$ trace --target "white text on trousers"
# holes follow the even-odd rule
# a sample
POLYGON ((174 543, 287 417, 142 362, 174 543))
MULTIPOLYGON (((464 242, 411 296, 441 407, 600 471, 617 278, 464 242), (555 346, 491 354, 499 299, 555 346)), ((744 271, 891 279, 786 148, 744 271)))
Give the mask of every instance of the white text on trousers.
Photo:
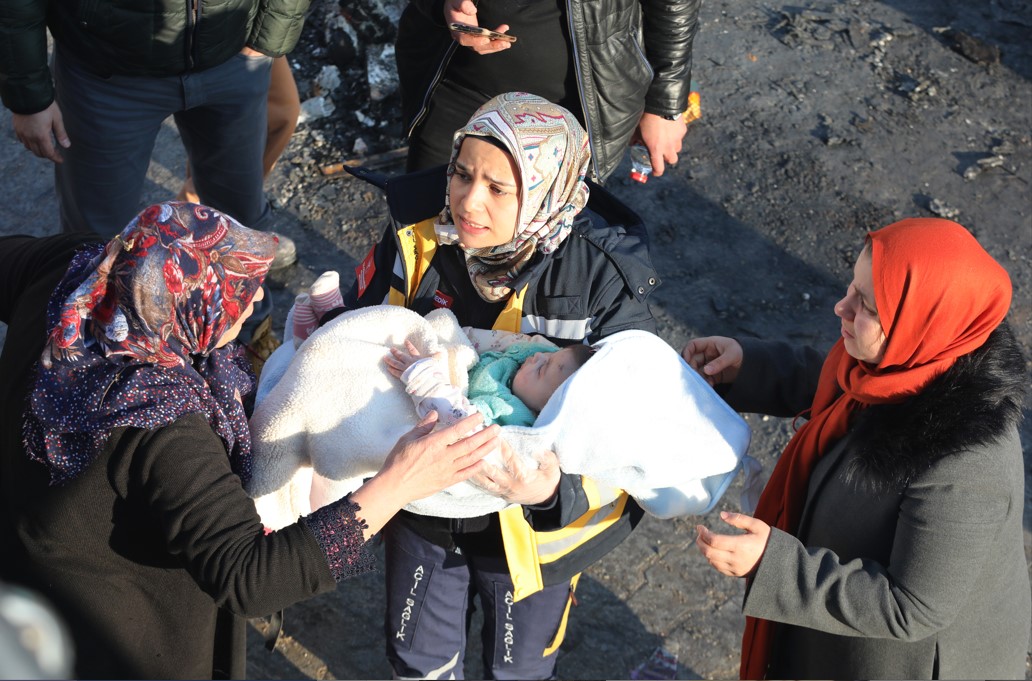
POLYGON ((412 610, 416 603, 415 598, 417 590, 424 574, 424 568, 420 564, 413 573, 413 584, 410 589, 408 597, 405 600, 406 606, 402 612, 400 618, 400 625, 395 635, 397 640, 405 641, 407 627, 412 617, 412 610))
POLYGON ((512 610, 514 602, 512 591, 507 591, 504 600, 506 607, 504 627, 505 631, 503 638, 503 642, 505 647, 505 654, 503 658, 503 662, 509 664, 514 664, 513 652, 514 642, 514 626, 512 622, 512 610))

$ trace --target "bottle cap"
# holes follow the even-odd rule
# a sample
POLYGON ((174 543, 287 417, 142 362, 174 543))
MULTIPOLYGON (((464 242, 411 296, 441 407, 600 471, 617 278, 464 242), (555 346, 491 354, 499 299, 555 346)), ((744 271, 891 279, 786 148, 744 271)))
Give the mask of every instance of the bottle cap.
POLYGON ((648 174, 637 171, 630 171, 630 178, 640 183, 646 183, 648 180, 648 174))

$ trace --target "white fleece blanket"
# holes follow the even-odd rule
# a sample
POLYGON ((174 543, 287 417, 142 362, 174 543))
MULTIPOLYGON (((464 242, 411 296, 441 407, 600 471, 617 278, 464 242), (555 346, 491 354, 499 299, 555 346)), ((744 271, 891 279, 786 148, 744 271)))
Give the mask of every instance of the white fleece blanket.
MULTIPOLYGON (((451 312, 438 310, 424 318, 399 306, 379 306, 346 312, 319 330, 294 351, 292 343, 285 343, 266 364, 259 387, 259 401, 251 421, 256 462, 249 490, 267 527, 277 529, 351 491, 376 472, 399 437, 416 423, 414 408, 400 381, 389 374, 382 360, 389 348, 410 339, 425 353, 444 347, 456 350, 467 369, 477 358, 451 312)), ((629 492, 650 513, 662 518, 703 513, 712 508, 729 486, 749 445, 748 425, 661 338, 643 331, 624 331, 598 342, 596 354, 555 392, 532 427, 504 426, 503 437, 530 463, 537 451, 556 451, 562 469, 629 492)), ((407 506, 408 511, 442 517, 473 517, 502 510, 507 504, 470 483, 463 483, 407 506)))

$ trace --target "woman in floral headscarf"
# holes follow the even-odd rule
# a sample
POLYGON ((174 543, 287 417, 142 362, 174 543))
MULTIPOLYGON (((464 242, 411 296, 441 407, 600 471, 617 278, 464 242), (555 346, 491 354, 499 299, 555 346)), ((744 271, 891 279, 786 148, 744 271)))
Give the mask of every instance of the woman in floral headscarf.
POLYGON ((3 510, 0 514, 0 578, 33 587, 53 604, 73 634, 77 678, 203 678, 244 676, 243 617, 271 613, 299 600, 334 588, 338 580, 370 569, 365 540, 405 503, 472 475, 476 460, 497 444, 493 432, 452 443, 476 423, 426 436, 432 424, 424 424, 402 439, 381 471, 360 490, 275 533, 265 533, 241 482, 250 476, 250 437, 242 400, 253 387, 253 376, 234 339, 262 293, 260 286, 275 252, 275 237, 245 228, 221 213, 196 204, 172 203, 149 207, 107 245, 89 235, 0 238, 0 319, 10 325, 0 361, 4 379, 0 394, 0 474, 3 510))
MULTIPOLYGON (((348 308, 387 303, 404 306, 423 314, 440 307, 451 308, 461 325, 541 335, 560 345, 591 342, 625 329, 656 329, 646 300, 659 281, 648 257, 647 237, 638 217, 605 191, 584 181, 590 160, 587 136, 570 112, 535 95, 508 92, 487 102, 456 135, 449 166, 391 179, 385 186, 393 223, 357 269, 357 282, 345 301, 348 308)), ((476 482, 517 505, 499 514, 458 521, 403 513, 385 528, 388 600, 385 626, 389 661, 398 677, 462 678, 467 623, 475 594, 480 598, 486 615, 483 635, 485 673, 494 678, 547 678, 555 674, 555 661, 578 573, 625 538, 642 513, 626 496, 560 472, 552 454, 535 470, 486 469, 476 482)))
POLYGON ((1023 467, 1018 425, 1028 383, 1027 368, 1005 318, 1012 298, 1009 275, 961 225, 942 219, 907 219, 869 234, 845 297, 835 305, 842 336, 826 357, 780 344, 712 337, 692 340, 682 354, 715 383, 731 383, 726 399, 745 411, 807 417, 778 460, 753 517, 722 513, 722 519, 746 533, 721 536, 700 525, 697 544, 712 565, 725 574, 747 577, 741 678, 1025 678, 1032 601, 1022 535, 1023 467))

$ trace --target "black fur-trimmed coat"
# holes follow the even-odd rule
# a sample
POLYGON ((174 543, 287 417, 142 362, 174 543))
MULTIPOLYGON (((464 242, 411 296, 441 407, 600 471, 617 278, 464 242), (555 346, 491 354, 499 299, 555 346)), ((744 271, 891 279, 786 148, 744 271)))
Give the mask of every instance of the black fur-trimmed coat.
MULTIPOLYGON (((1032 622, 1032 600, 1022 532, 1024 469, 1018 431, 1029 375, 1010 329, 1004 324, 977 350, 964 357, 918 395, 900 404, 872 406, 859 413, 846 436, 821 458, 812 476, 797 537, 774 529, 761 562, 748 583, 744 614, 779 622, 768 678, 1023 678, 1032 622)), ((745 340, 743 369, 725 397, 736 409, 789 417, 810 406, 824 356, 788 345, 745 340)))

